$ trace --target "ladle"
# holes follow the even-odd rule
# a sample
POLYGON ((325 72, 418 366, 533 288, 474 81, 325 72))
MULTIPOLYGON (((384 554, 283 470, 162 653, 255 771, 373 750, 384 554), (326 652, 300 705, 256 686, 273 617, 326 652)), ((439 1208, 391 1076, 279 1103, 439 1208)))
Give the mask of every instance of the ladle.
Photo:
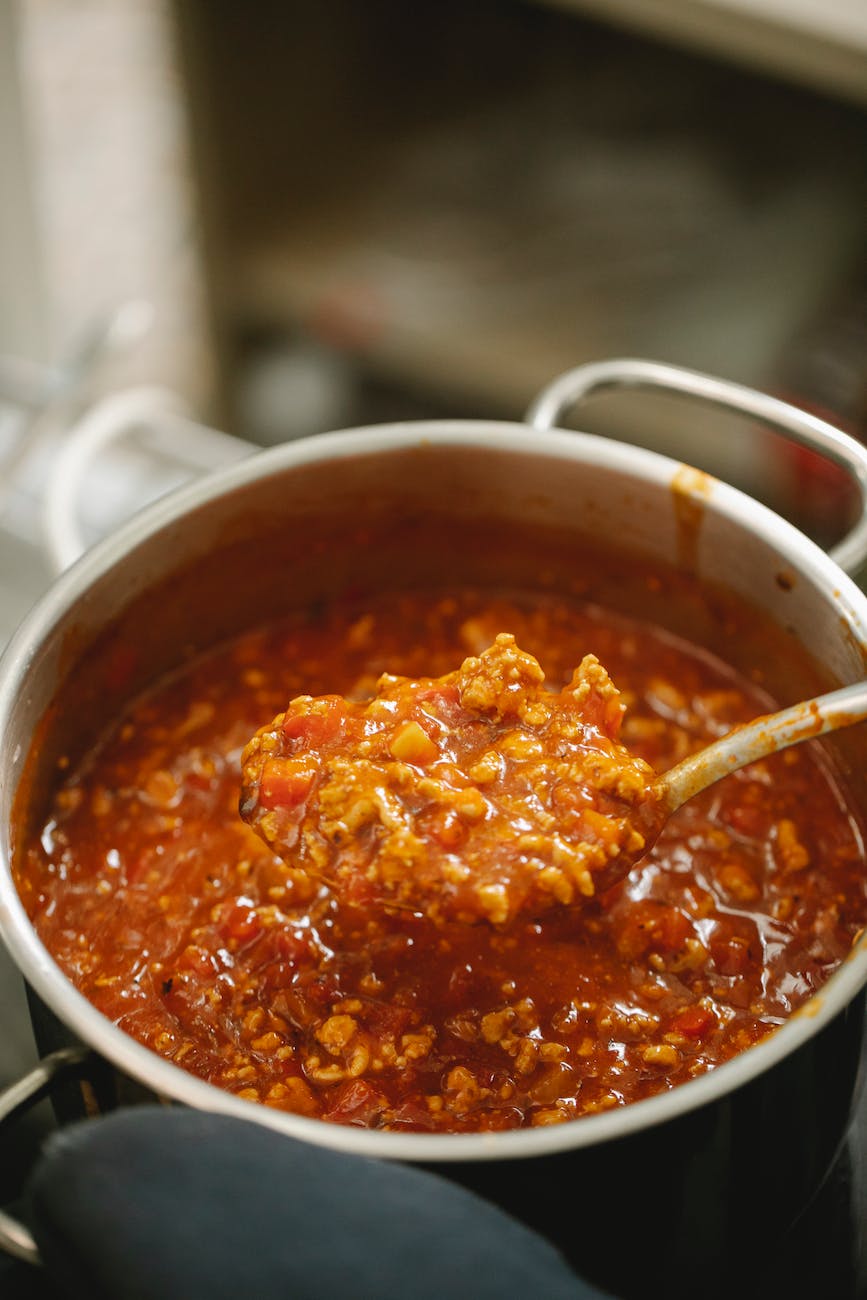
POLYGON ((690 755, 661 775, 653 785, 652 793, 657 815, 655 834, 647 835, 645 845, 639 854, 621 853, 599 879, 600 888, 609 887, 622 879, 650 850, 670 817, 689 800, 734 772, 784 749, 867 720, 867 681, 862 681, 755 719, 749 723, 738 726, 713 743, 690 755))
POLYGON ((867 719, 867 680, 742 724, 660 775, 618 741, 617 692, 603 667, 589 654, 560 694, 547 692, 539 662, 518 648, 512 634, 499 634, 490 648, 444 677, 418 680, 383 676, 375 699, 359 704, 336 697, 300 697, 250 742, 243 757, 241 813, 285 862, 354 902, 378 900, 388 906, 501 924, 556 904, 576 906, 607 892, 650 852, 672 815, 687 801, 736 770, 786 748, 867 719))
POLYGON ((669 816, 691 798, 736 770, 804 741, 856 724, 867 719, 867 681, 863 681, 797 704, 738 727, 703 749, 687 757, 660 777, 656 785, 662 805, 669 816))

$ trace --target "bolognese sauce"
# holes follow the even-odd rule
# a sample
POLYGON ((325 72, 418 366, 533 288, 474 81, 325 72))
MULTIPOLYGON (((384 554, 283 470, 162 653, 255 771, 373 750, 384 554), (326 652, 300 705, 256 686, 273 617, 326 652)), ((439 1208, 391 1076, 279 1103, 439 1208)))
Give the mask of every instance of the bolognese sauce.
POLYGON ((559 693, 546 690, 540 662, 517 646, 513 634, 500 632, 491 646, 442 677, 416 680, 383 674, 370 701, 361 704, 335 696, 299 696, 249 743, 242 756, 241 815, 278 854, 349 901, 421 909, 430 922, 445 917, 503 925, 555 905, 576 906, 624 874, 657 836, 665 815, 652 767, 616 742, 624 712, 619 692, 598 659, 588 654, 559 693))
MULTIPOLYGON (((604 664, 619 689, 620 737, 639 771, 661 772, 730 729, 774 707, 760 686, 662 629, 549 594, 465 591, 392 593, 359 604, 346 600, 254 630, 198 659, 136 701, 86 760, 67 776, 39 836, 16 857, 16 884, 37 931, 68 977, 107 1017, 158 1054, 239 1097, 328 1121, 384 1129, 460 1133, 560 1123, 663 1092, 717 1066, 769 1034, 818 989, 849 951, 867 913, 863 846, 859 826, 818 746, 797 746, 732 775, 679 810, 637 869, 623 881, 573 907, 489 915, 482 924, 337 889, 276 852, 238 816, 242 755, 252 736, 298 697, 340 696, 368 708, 384 673, 416 682, 449 674, 466 657, 478 659, 504 632, 545 668, 548 687, 562 693, 587 654, 604 664)), ((465 832, 451 823, 447 799, 429 829, 441 844, 465 832)), ((421 768, 420 737, 410 730, 402 762, 421 768)))

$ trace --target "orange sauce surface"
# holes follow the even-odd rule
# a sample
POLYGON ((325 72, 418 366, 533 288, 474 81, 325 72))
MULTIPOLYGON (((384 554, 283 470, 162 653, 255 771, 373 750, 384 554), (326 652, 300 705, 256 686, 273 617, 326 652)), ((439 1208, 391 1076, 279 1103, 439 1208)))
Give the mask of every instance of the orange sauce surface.
POLYGON ((774 705, 764 692, 708 655, 659 629, 549 594, 463 591, 388 594, 363 603, 339 602, 243 635, 184 668, 137 700, 57 792, 48 820, 16 857, 16 883, 37 931, 70 979, 111 1021, 178 1066, 252 1101, 333 1121, 377 1128, 464 1132, 563 1122, 665 1091, 725 1061, 773 1031, 819 987, 845 956, 867 915, 862 836, 819 746, 807 743, 733 775, 679 810, 648 857, 621 883, 578 909, 554 908, 537 918, 471 925, 341 897, 279 859, 239 817, 240 758, 250 737, 298 694, 370 697, 381 673, 438 677, 506 631, 544 665, 550 687, 561 689, 585 654, 596 654, 624 696, 623 743, 658 771, 774 705))

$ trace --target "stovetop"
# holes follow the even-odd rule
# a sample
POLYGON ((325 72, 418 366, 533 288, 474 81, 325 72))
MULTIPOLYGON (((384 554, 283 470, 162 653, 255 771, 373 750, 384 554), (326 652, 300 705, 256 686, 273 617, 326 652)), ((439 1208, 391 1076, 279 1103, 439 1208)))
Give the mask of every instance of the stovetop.
MULTIPOLYGON (((782 1241, 767 1249, 757 1225, 757 1266, 754 1284, 738 1288, 739 1300, 867 1300, 867 1093, 863 1094, 838 1160, 820 1189, 782 1241)), ((56 1126, 46 1103, 6 1136, 0 1163, 0 1205, 16 1211, 18 1197, 45 1135, 56 1126)), ((60 1300, 60 1295, 49 1279, 28 1266, 0 1255, 0 1294, 7 1300, 60 1300)), ((12 1005, 17 1016, 23 1005, 15 974, 10 975, 4 964, 0 972, 0 996, 3 1000, 2 1020, 12 1005)), ((18 1019, 19 1036, 23 1042, 29 1034, 25 1021, 18 1019)), ((3 1055, 4 1074, 9 1069, 8 1052, 3 1055)), ((677 1252, 675 1241, 666 1247, 677 1252)))
POLYGON ((862 1096, 846 1142, 834 1167, 817 1195, 760 1271, 760 1290, 756 1293, 770 1300, 808 1300, 863 1300, 867 1295, 867 1096, 862 1096))

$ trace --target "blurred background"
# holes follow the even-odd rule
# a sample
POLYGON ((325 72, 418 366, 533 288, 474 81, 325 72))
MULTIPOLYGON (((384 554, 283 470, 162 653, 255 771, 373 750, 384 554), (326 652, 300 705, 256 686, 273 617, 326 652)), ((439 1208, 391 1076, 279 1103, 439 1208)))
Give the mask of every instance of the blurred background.
MULTIPOLYGON (((534 393, 563 368, 605 356, 636 354, 705 370, 791 398, 862 437, 867 429, 867 8, 862 0, 441 0, 407 6, 399 0, 323 0, 315 5, 259 0, 254 9, 220 0, 0 0, 0 387, 1 525, 0 579, 8 633, 42 579, 32 489, 43 483, 52 445, 99 394, 141 384, 165 386, 199 419, 260 445, 340 426, 435 415, 520 419, 534 393)), ((722 475, 778 508, 823 542, 832 540, 848 510, 849 490, 838 472, 733 419, 642 396, 609 398, 580 412, 581 427, 648 445, 722 475)), ((105 455, 83 509, 94 535, 175 479, 175 470, 130 457, 105 455)))

